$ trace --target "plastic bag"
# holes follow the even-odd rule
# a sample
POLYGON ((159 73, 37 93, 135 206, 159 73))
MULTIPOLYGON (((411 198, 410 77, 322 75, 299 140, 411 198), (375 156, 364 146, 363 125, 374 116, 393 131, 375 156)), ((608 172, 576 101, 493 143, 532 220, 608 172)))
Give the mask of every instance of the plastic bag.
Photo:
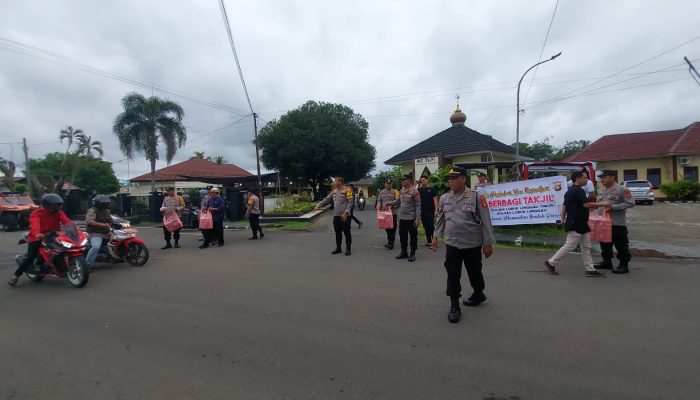
POLYGON ((164 214, 163 223, 164 227, 171 233, 176 231, 182 228, 183 224, 180 219, 176 212, 172 212, 164 214))
POLYGON ((213 229, 213 221, 211 212, 207 210, 203 210, 200 212, 199 219, 199 229, 213 229))
POLYGON ((589 215, 588 225, 591 230, 591 240, 604 243, 608 243, 612 242, 612 221, 610 213, 603 211, 602 213, 594 212, 589 215))
POLYGON ((393 219, 393 215, 391 210, 382 211, 377 209, 377 223, 378 229, 389 230, 393 229, 394 227, 393 219))

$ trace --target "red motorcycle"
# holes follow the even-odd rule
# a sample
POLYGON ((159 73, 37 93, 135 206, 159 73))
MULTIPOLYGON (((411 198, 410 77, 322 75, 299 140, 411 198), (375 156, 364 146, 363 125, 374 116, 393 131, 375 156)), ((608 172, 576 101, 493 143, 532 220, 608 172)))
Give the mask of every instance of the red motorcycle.
MULTIPOLYGON (((60 278, 67 278, 75 287, 82 288, 87 284, 89 277, 89 271, 85 259, 87 239, 87 234, 79 230, 74 223, 63 225, 61 231, 47 233, 42 240, 42 246, 34 262, 25 273, 30 280, 37 282, 42 281, 45 277, 60 278)), ((26 256, 19 254, 15 259, 19 266, 26 256)), ((27 242, 27 233, 18 243, 23 244, 27 242)))
POLYGON ((128 220, 113 216, 109 240, 102 240, 102 244, 95 261, 98 262, 119 262, 126 261, 132 266, 142 266, 149 260, 149 251, 142 239, 135 236, 138 230, 131 228, 130 223, 128 220))

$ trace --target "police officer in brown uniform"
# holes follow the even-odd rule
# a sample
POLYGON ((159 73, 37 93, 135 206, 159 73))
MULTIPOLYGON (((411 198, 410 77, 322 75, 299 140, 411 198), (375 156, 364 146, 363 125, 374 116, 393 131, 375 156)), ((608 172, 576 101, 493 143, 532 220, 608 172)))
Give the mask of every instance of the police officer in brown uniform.
MULTIPOLYGON (((386 211, 389 203, 399 198, 399 192, 392 187, 393 182, 391 178, 387 178, 385 181, 385 188, 381 190, 377 196, 376 204, 375 208, 378 210, 386 211)), ((397 210, 392 207, 393 227, 394 228, 386 230, 387 238, 387 243, 384 247, 390 250, 394 248, 396 229, 397 231, 397 210)))
POLYGON ((402 188, 399 194, 399 198, 386 204, 391 208, 399 207, 399 233, 401 248, 401 252, 395 259, 402 259, 407 258, 409 262, 415 261, 415 253, 417 249, 417 228, 421 221, 421 199, 420 192, 413 187, 413 174, 404 174, 402 177, 402 188), (409 234, 410 236, 410 256, 407 252, 409 234))
POLYGON ((463 303, 468 306, 476 306, 487 300, 484 294, 485 284, 482 272, 482 253, 487 258, 491 256, 493 252, 492 245, 495 241, 488 205, 485 196, 466 187, 466 170, 460 167, 453 167, 448 173, 449 185, 451 190, 440 197, 438 214, 435 232, 432 242, 432 248, 435 252, 439 246, 437 238, 446 237, 446 257, 444 265, 447 272, 447 287, 446 294, 451 298, 451 307, 448 316, 449 321, 455 323, 460 320, 461 312, 459 301, 461 294, 461 268, 464 263, 474 293, 463 303))
POLYGON ((605 209, 611 213, 612 223, 612 242, 608 243, 600 242, 601 252, 603 262, 594 265, 596 269, 611 269, 614 274, 624 274, 629 272, 629 262, 631 258, 629 247, 628 232, 626 224, 626 209, 635 205, 631 192, 627 189, 615 182, 615 171, 603 170, 598 176, 602 185, 603 185, 598 191, 597 201, 603 203, 610 203, 610 205, 606 205, 605 209), (617 257, 620 261, 619 266, 613 269, 612 259, 613 255, 613 245, 617 251, 617 257))
POLYGON ((336 177, 335 183, 335 187, 328 196, 321 201, 315 206, 314 210, 318 210, 319 208, 332 202, 334 206, 334 214, 333 223, 336 239, 336 247, 332 254, 338 254, 342 252, 341 248, 342 242, 342 235, 345 234, 346 246, 345 256, 351 255, 351 245, 352 241, 351 234, 351 223, 350 214, 354 198, 352 190, 344 186, 342 177, 336 177))

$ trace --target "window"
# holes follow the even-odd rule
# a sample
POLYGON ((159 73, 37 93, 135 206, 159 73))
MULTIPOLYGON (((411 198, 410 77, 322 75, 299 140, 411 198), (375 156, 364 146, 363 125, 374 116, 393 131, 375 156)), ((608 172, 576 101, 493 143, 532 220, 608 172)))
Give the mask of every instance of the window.
POLYGON ((695 182, 698 182, 698 167, 696 166, 689 167, 685 166, 683 170, 683 176, 684 180, 695 182))
POLYGON ((652 184, 654 188, 658 188, 658 187, 661 183, 661 169, 659 168, 655 168, 651 169, 647 169, 647 180, 652 184))
POLYGON ((637 170, 635 169, 627 169, 623 171, 623 175, 624 177, 623 181, 626 181, 637 180, 637 170))

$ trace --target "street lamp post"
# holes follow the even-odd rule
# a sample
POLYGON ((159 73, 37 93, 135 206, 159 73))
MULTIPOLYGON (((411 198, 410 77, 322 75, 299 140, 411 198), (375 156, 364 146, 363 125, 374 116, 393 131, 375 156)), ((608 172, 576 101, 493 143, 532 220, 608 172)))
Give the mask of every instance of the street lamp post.
POLYGON ((527 69, 520 79, 518 84, 517 91, 516 119, 516 163, 515 167, 516 171, 516 177, 518 181, 520 179, 519 162, 519 133, 520 107, 520 87, 523 80, 527 73, 531 70, 539 65, 553 60, 560 56, 563 53, 559 52, 551 57, 551 58, 537 63, 527 69))

